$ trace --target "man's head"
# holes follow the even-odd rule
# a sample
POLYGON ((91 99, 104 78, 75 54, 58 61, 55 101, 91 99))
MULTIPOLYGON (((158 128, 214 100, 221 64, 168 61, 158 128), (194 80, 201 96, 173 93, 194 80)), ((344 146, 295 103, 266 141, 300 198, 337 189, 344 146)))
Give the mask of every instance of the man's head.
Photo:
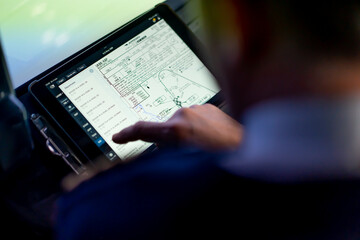
MULTIPOLYGON (((340 80, 336 78, 327 81, 328 77, 323 74, 321 68, 326 72, 330 69, 336 70, 333 75, 354 75, 352 69, 358 68, 360 48, 360 1, 351 0, 347 1, 320 1, 252 0, 202 0, 201 5, 205 24, 207 44, 217 77, 228 98, 233 111, 236 117, 249 106, 265 99, 303 95, 326 95, 334 89, 338 92, 340 80)), ((353 81, 349 86, 357 83, 353 81)), ((354 80, 354 76, 348 76, 354 80)))

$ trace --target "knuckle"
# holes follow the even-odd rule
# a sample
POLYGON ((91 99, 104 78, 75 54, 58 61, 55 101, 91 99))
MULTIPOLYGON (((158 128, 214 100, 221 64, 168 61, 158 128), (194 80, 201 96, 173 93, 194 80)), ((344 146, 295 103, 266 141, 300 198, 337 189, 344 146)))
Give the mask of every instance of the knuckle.
POLYGON ((189 113, 189 108, 182 108, 177 111, 177 112, 179 116, 184 117, 188 115, 189 113))
POLYGON ((177 113, 182 114, 184 113, 185 109, 186 108, 179 108, 181 109, 177 110, 177 113))
POLYGON ((181 108, 175 113, 173 119, 176 119, 178 121, 191 121, 194 117, 198 111, 197 109, 187 108, 181 108))
POLYGON ((191 115, 194 111, 194 109, 190 108, 183 108, 183 114, 185 117, 191 115))
POLYGON ((193 105, 188 108, 192 109, 195 109, 201 107, 201 105, 196 105, 198 104, 194 105, 193 105))

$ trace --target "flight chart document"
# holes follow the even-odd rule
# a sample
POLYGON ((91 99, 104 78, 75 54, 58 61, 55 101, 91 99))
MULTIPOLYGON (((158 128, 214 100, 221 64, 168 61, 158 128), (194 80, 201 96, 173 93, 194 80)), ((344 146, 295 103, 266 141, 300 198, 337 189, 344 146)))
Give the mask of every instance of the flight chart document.
POLYGON ((178 109, 198 104, 204 104, 220 91, 213 76, 198 58, 164 20, 161 20, 96 62, 84 71, 79 73, 59 87, 121 159, 131 158, 139 154, 148 148, 151 144, 140 141, 119 145, 111 141, 112 135, 140 120, 145 121, 163 122, 170 118, 178 109))

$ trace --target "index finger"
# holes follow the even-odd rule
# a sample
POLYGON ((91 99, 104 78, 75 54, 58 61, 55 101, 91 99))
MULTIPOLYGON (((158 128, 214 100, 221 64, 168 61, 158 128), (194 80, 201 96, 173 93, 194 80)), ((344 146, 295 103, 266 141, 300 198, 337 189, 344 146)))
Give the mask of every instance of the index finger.
POLYGON ((118 133, 113 135, 112 140, 116 143, 123 144, 129 142, 138 140, 142 140, 148 142, 162 142, 166 141, 173 140, 174 137, 169 128, 167 123, 148 122, 140 121, 135 124, 124 129, 118 133))

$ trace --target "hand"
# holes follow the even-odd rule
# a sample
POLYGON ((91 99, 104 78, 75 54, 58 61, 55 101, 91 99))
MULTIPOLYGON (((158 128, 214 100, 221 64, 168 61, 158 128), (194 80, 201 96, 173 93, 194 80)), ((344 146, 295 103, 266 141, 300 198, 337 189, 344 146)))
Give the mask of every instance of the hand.
POLYGON ((210 104, 203 105, 196 105, 189 108, 185 108, 179 109, 168 121, 161 123, 140 121, 112 136, 115 143, 123 144, 131 141, 142 140, 148 142, 155 142, 159 144, 186 144, 212 150, 223 150, 236 148, 241 143, 243 130, 240 124, 218 108, 210 104))

